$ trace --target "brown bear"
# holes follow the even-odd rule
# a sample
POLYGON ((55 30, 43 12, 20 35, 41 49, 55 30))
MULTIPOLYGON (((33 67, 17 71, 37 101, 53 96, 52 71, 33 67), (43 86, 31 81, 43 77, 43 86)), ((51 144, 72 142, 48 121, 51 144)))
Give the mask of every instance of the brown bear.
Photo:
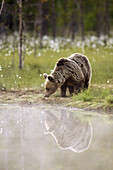
POLYGON ((61 92, 61 97, 66 97, 66 90, 68 87, 70 94, 74 93, 76 94, 82 90, 82 89, 86 89, 89 87, 91 79, 92 72, 91 70, 91 66, 87 57, 81 54, 77 53, 76 53, 74 54, 73 54, 67 58, 63 58, 59 59, 55 66, 54 70, 52 71, 50 75, 47 75, 45 72, 43 75, 46 80, 45 81, 45 89, 46 87, 45 97, 48 97, 55 92, 60 86, 61 92))

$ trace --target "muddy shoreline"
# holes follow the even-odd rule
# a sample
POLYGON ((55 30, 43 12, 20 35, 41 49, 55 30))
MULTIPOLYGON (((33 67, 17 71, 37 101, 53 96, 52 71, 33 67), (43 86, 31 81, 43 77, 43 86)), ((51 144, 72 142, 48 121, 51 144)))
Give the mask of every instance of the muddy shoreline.
POLYGON ((107 106, 103 104, 101 104, 95 105, 95 108, 91 102, 85 102, 85 103, 81 101, 75 101, 69 96, 65 98, 60 97, 60 95, 52 95, 51 97, 47 98, 44 97, 44 92, 43 90, 39 91, 40 90, 34 90, 30 89, 28 90, 0 90, 0 103, 3 104, 18 104, 22 106, 26 106, 39 105, 41 104, 46 105, 56 105, 68 107, 73 108, 78 108, 90 111, 95 111, 99 113, 105 114, 105 113, 109 114, 113 114, 113 106, 107 106))

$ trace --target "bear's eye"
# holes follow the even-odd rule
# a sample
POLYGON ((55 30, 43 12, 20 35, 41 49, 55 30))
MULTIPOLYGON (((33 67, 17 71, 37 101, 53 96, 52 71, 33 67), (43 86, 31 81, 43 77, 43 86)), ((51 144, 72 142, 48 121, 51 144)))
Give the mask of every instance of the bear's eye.
POLYGON ((45 89, 48 91, 51 89, 47 88, 45 89))

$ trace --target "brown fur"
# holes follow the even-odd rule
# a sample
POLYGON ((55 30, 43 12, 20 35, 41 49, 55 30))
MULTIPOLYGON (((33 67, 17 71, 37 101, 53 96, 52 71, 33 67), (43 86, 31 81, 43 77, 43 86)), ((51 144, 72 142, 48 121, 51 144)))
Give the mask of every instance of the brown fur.
POLYGON ((45 96, 48 97, 52 94, 60 87, 61 91, 61 96, 64 97, 66 96, 66 91, 67 87, 68 87, 70 94, 75 93, 77 93, 81 91, 81 89, 86 89, 89 87, 91 78, 91 67, 89 61, 86 56, 84 56, 81 54, 76 53, 67 58, 63 58, 59 59, 55 66, 54 70, 52 71, 50 75, 44 74, 45 80, 46 78, 45 85, 46 91, 45 96))

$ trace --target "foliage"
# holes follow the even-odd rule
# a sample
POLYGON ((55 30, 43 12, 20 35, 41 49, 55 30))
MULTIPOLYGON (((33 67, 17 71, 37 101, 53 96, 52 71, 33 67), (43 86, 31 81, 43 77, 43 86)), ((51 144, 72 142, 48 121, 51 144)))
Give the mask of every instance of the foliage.
POLYGON ((79 101, 87 102, 92 101, 102 102, 103 100, 107 101, 106 100, 110 103, 110 102, 112 103, 113 96, 110 94, 113 94, 113 93, 112 89, 107 87, 101 86, 102 87, 96 86, 91 86, 88 90, 84 90, 86 91, 80 93, 77 95, 73 95, 73 99, 79 101))
MULTIPOLYGON (((85 31, 92 31, 96 32, 98 30, 97 26, 98 24, 97 22, 98 14, 102 23, 100 23, 99 28, 102 33, 104 33, 106 22, 107 19, 108 21, 109 19, 108 24, 110 23, 112 29, 113 23, 113 5, 112 0, 102 1, 103 0, 98 0, 92 1, 94 0, 79 1, 71 0, 73 1, 63 0, 53 0, 55 1, 47 0, 38 1, 34 0, 30 1, 23 0, 23 22, 24 20, 23 28, 29 31, 29 30, 34 31, 35 24, 40 22, 39 2, 42 2, 43 22, 43 34, 50 35, 52 30, 53 25, 52 20, 53 15, 52 10, 52 2, 54 2, 55 8, 55 22, 57 33, 57 35, 68 35, 68 37, 71 33, 71 26, 75 27, 74 28, 74 33, 80 33, 81 28, 80 23, 80 18, 81 14, 80 10, 82 5, 83 7, 84 15, 83 13, 84 19, 85 31), (108 4, 108 8, 106 11, 106 1, 108 4), (105 12, 107 11, 108 13, 105 12)), ((13 30, 17 31, 18 29, 19 15, 18 10, 18 6, 17 1, 11 0, 7 0, 4 5, 3 13, 0 17, 0 24, 3 31, 13 30)), ((39 30, 39 23, 37 26, 37 30, 39 30)))
POLYGON ((84 102, 92 101, 93 99, 93 95, 92 95, 90 90, 89 90, 82 92, 76 95, 73 95, 73 99, 77 101, 81 101, 82 100, 84 102))
POLYGON ((108 103, 109 104, 113 104, 113 92, 112 95, 108 95, 106 98, 106 100, 108 103))

